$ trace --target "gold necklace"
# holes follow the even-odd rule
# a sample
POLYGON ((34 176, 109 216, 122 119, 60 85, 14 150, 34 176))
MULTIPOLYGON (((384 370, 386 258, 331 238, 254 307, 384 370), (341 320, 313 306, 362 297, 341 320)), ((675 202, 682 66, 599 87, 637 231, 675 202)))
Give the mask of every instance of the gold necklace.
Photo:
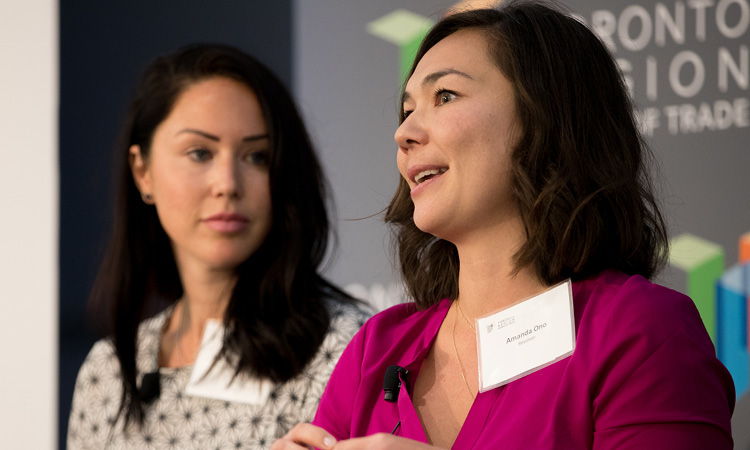
POLYGON ((459 312, 468 325, 470 326, 472 330, 475 330, 475 327, 473 323, 471 323, 471 322, 463 312, 460 306, 460 305, 459 301, 457 301, 455 302, 459 312))
MULTIPOLYGON (((455 335, 455 329, 457 320, 455 314, 454 315, 452 326, 452 340, 454 352, 460 367, 460 374, 463 381, 467 389, 467 391, 473 402, 475 396, 465 376, 463 364, 461 360, 457 349, 455 335)), ((456 303, 457 307, 458 305, 457 301, 456 303)), ((460 306, 459 309, 460 312, 460 306)))

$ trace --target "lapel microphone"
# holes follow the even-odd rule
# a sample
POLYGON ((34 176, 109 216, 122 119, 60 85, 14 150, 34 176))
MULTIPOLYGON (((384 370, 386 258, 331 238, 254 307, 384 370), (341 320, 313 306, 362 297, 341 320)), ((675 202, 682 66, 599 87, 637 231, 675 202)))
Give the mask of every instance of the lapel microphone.
POLYGON ((395 365, 392 365, 387 368, 385 372, 383 385, 384 395, 384 400, 390 402, 396 402, 398 397, 401 385, 402 384, 400 374, 403 378, 404 382, 406 381, 406 376, 408 375, 409 371, 403 367, 395 365))
POLYGON ((142 377, 140 389, 140 396, 144 403, 148 404, 159 398, 160 394, 160 375, 158 369, 156 371, 145 373, 142 377))

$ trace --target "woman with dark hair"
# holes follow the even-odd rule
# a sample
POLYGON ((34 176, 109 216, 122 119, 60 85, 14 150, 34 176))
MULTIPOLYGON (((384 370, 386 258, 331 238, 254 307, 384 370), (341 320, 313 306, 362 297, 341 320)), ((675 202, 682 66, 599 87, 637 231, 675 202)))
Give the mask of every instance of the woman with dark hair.
POLYGON ((731 449, 730 420, 735 398, 731 377, 719 361, 691 299, 648 281, 664 263, 667 246, 666 228, 649 182, 649 152, 637 130, 630 101, 614 60, 590 29, 556 7, 525 1, 504 3, 499 9, 467 11, 442 19, 424 39, 404 89, 401 122, 396 134, 398 167, 402 178, 385 217, 395 230, 403 279, 415 302, 396 306, 371 318, 351 341, 330 379, 312 424, 298 425, 272 448, 410 448, 597 449, 731 449))
POLYGON ((319 274, 329 238, 325 182, 306 129, 287 90, 267 68, 247 54, 228 46, 196 45, 154 60, 144 73, 131 104, 117 156, 121 164, 111 240, 92 293, 92 301, 109 337, 96 343, 79 372, 68 431, 68 448, 213 448, 265 448, 293 424, 311 418, 327 378, 344 347, 368 315, 354 300, 319 274))

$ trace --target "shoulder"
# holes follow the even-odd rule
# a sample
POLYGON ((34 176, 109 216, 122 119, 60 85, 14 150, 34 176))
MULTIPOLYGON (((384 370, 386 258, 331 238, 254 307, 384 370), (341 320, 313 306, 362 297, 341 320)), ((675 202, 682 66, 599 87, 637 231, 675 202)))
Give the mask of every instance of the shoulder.
POLYGON ((366 322, 351 342, 349 355, 365 364, 371 360, 380 360, 384 358, 403 365, 410 361, 422 350, 431 345, 432 339, 439 328, 451 301, 446 299, 426 309, 420 309, 412 302, 404 303, 393 306, 376 314, 366 322))
MULTIPOLYGON (((108 337, 95 342, 80 368, 76 380, 68 425, 67 448, 104 448, 110 445, 113 428, 118 419, 119 409, 123 389, 120 364, 112 337, 108 337)), ((156 363, 154 349, 158 349, 158 343, 161 327, 172 309, 168 309, 146 320, 138 326, 138 369, 142 370, 156 363)))
POLYGON ((649 336, 658 341, 662 341, 676 334, 699 335, 701 342, 706 333, 694 302, 686 295, 652 282, 639 275, 629 275, 614 271, 607 271, 593 278, 574 283, 573 290, 577 321, 579 326, 591 326, 608 334, 617 331, 628 334, 638 334, 642 336, 649 336))
POLYGON ((302 391, 304 399, 302 404, 298 404, 295 414, 297 421, 304 422, 311 420, 317 407, 319 400, 335 366, 355 334, 371 315, 372 311, 362 304, 354 302, 348 302, 331 299, 326 299, 325 304, 330 316, 330 324, 327 332, 316 354, 306 367, 303 373, 295 379, 286 383, 281 387, 281 391, 289 394, 289 398, 298 397, 302 391))
MULTIPOLYGON (((113 384, 119 387, 120 379, 120 367, 116 349, 111 336, 99 340, 92 347, 80 368, 75 388, 76 394, 88 391, 98 387, 99 382, 113 384)), ((157 346, 160 336, 160 330, 169 311, 164 311, 140 323, 138 330, 138 368, 142 369, 144 363, 154 358, 154 352, 152 347, 157 346)))
MULTIPOLYGON (((365 304, 352 302, 344 302, 337 300, 327 299, 326 304, 330 317, 330 322, 327 334, 324 339, 318 352, 318 359, 323 356, 326 366, 333 364, 337 361, 341 354, 361 328, 372 315, 372 311, 368 309, 365 304)), ((332 368, 332 365, 326 369, 329 373, 332 368)))
POLYGON ((415 303, 409 302, 398 304, 388 308, 380 312, 367 321, 363 328, 370 332, 381 334, 394 335, 400 335, 414 329, 421 329, 425 326, 435 321, 439 317, 440 322, 443 319, 434 313, 445 309, 451 304, 449 300, 445 299, 430 307, 425 309, 418 309, 415 303))
POLYGON ((616 272, 605 272, 596 277, 574 284, 574 300, 577 323, 576 347, 569 368, 579 376, 575 383, 588 376, 590 383, 581 383, 593 391, 593 415, 602 440, 633 427, 666 423, 705 423, 728 435, 730 418, 735 396, 730 375, 716 358, 714 348, 693 301, 683 294, 651 282, 640 276, 631 276, 616 272))
POLYGON ((139 325, 138 330, 138 337, 139 343, 144 340, 160 339, 165 322, 171 316, 174 306, 172 305, 155 315, 142 321, 139 325))
POLYGON ((365 304, 354 302, 347 302, 331 299, 326 299, 325 304, 330 317, 330 322, 328 331, 322 342, 317 354, 310 366, 310 370, 315 370, 323 374, 324 381, 326 381, 334 365, 357 332, 373 313, 365 304))
POLYGON ((669 308, 678 306, 683 303, 691 303, 690 299, 686 295, 652 282, 640 275, 630 275, 617 271, 608 270, 588 279, 574 282, 574 291, 595 301, 610 300, 613 306, 620 306, 622 302, 633 304, 640 306, 648 305, 660 308, 665 307, 669 308))
POLYGON ((75 386, 68 425, 68 448, 89 448, 104 447, 109 428, 115 419, 121 390, 119 363, 111 339, 102 339, 94 344, 79 370, 75 386))
POLYGON ((329 333, 346 335, 350 338, 356 333, 373 314, 373 310, 369 308, 366 304, 357 302, 347 302, 331 299, 327 299, 326 304, 331 320, 330 322, 329 333))
POLYGON ((74 408, 76 401, 83 403, 90 403, 87 399, 105 392, 112 392, 112 388, 119 389, 120 385, 120 368, 115 349, 111 339, 108 338, 97 341, 89 352, 79 370, 75 385, 74 398, 74 408))
POLYGON ((670 392, 674 392, 674 401, 680 401, 687 386, 691 389, 702 390, 705 395, 712 393, 714 402, 727 397, 732 388, 728 374, 716 357, 715 349, 693 301, 683 294, 651 282, 640 276, 630 276, 615 272, 608 272, 574 286, 574 298, 577 332, 575 355, 577 360, 584 363, 585 370, 602 380, 609 380, 601 385, 604 392, 619 392, 660 383, 661 400, 670 392))
MULTIPOLYGON (((94 373, 99 373, 111 370, 116 370, 118 365, 115 348, 111 339, 107 338, 98 341, 94 344, 85 359, 79 371, 78 379, 80 381, 82 377, 94 373)), ((77 384, 76 389, 80 388, 77 384)))

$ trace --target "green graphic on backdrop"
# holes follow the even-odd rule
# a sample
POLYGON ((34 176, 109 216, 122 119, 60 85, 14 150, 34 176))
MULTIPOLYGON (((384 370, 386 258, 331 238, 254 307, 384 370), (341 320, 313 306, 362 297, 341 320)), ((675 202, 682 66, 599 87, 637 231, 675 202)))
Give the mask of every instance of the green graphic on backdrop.
POLYGON ((691 297, 694 301, 712 340, 716 343, 716 282, 723 274, 725 260, 724 251, 719 245, 690 234, 683 234, 671 240, 670 264, 684 271, 686 275, 687 295, 691 297))
POLYGON ((408 73, 420 44, 425 35, 433 24, 432 20, 428 18, 403 9, 398 9, 378 19, 368 23, 367 28, 368 33, 394 44, 398 46, 400 55, 400 63, 399 67, 400 81, 404 82, 408 73))

